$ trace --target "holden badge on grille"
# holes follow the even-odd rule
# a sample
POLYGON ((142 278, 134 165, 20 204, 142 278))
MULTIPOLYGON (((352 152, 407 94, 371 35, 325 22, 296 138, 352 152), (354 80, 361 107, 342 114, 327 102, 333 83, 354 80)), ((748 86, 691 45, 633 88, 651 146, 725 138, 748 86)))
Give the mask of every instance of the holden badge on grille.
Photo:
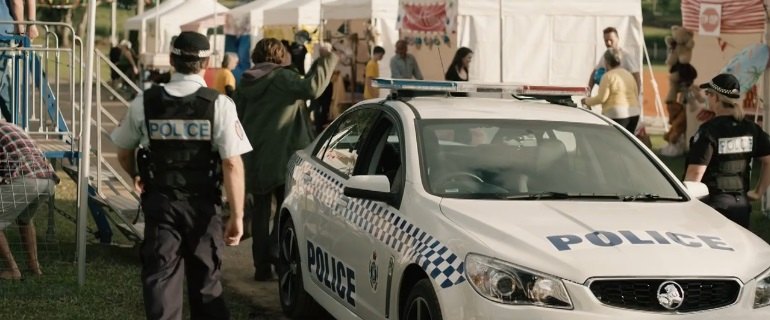
POLYGON ((682 287, 677 283, 673 281, 666 281, 661 284, 658 289, 657 298, 658 301, 661 306, 669 310, 675 310, 681 306, 683 302, 684 296, 684 291, 682 287))

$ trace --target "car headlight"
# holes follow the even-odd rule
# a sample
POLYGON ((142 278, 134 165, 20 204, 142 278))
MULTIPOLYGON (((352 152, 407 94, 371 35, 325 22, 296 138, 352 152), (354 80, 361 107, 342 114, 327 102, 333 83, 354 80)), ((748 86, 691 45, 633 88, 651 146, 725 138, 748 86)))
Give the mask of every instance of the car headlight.
POLYGON ((561 279, 530 270, 526 270, 522 268, 500 260, 475 254, 467 254, 465 262, 466 276, 474 289, 481 295, 490 300, 501 303, 515 305, 527 305, 571 309, 572 303, 561 279))
POLYGON ((754 308, 760 308, 770 306, 770 269, 763 273, 763 274, 756 278, 757 282, 755 294, 754 308))

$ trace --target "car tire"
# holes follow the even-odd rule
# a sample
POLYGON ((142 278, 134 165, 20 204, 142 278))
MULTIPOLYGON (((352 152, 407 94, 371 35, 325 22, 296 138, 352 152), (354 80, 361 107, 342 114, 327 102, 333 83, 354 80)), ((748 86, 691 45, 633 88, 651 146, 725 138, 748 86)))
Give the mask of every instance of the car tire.
POLYGON ((289 217, 282 225, 279 236, 279 255, 276 266, 279 279, 278 280, 280 301, 283 313, 288 317, 292 319, 311 319, 326 318, 327 314, 309 294, 305 291, 302 276, 302 266, 295 229, 293 222, 289 217))
POLYGON ((437 296, 429 279, 421 279, 411 289, 405 304, 402 309, 402 314, 399 320, 442 320, 443 318, 441 314, 440 305, 437 296))

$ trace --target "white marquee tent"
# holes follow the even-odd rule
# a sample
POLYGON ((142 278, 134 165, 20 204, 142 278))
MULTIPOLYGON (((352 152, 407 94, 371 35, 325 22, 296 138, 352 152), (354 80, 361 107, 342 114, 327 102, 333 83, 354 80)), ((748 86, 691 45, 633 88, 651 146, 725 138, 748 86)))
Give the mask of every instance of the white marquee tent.
POLYGON ((144 53, 147 48, 146 37, 148 20, 153 19, 173 9, 183 3, 185 0, 167 0, 158 6, 139 15, 137 15, 128 19, 124 22, 124 29, 126 33, 125 38, 130 38, 128 33, 135 30, 138 34, 137 40, 138 44, 137 52, 144 53))
POLYGON ((255 37, 261 38, 262 33, 261 30, 263 23, 263 11, 272 8, 285 2, 287 0, 256 0, 232 9, 228 13, 230 19, 225 29, 225 34, 240 36, 240 35, 249 34, 255 37))
POLYGON ((180 33, 181 31, 180 25, 185 24, 215 13, 227 12, 229 9, 213 0, 168 0, 157 7, 142 14, 127 20, 124 25, 125 32, 138 31, 138 41, 139 45, 138 52, 141 54, 149 52, 156 53, 168 52, 171 37, 180 33))
POLYGON ((641 71, 644 43, 642 25, 641 0, 616 0, 612 1, 596 0, 573 1, 569 0, 509 0, 503 2, 503 17, 502 39, 503 47, 503 81, 555 85, 582 86, 587 83, 589 74, 606 49, 603 40, 602 30, 607 27, 615 27, 618 31, 624 51, 634 57, 641 71))
MULTIPOLYGON (((169 52, 171 38, 181 32, 180 26, 186 23, 191 22, 212 14, 226 12, 230 9, 220 4, 215 0, 186 0, 183 4, 160 15, 157 19, 158 27, 161 31, 157 38, 158 46, 156 52, 169 52)), ((150 23, 154 22, 151 19, 150 23)))
POLYGON ((320 22, 320 4, 321 0, 290 0, 282 4, 263 11, 263 21, 264 25, 290 25, 294 26, 311 25, 318 25, 320 22))
MULTIPOLYGON (((641 0, 617 0, 613 1, 593 0, 574 1, 570 0, 457 0, 457 34, 450 38, 450 48, 445 45, 409 49, 419 60, 426 79, 443 79, 443 72, 450 62, 455 50, 462 46, 471 48, 474 52, 470 73, 471 80, 486 82, 506 82, 564 86, 585 86, 592 69, 599 60, 605 49, 602 32, 605 27, 612 26, 618 30, 624 50, 635 57, 641 71, 643 46, 641 0)), ((409 3, 432 3, 432 0, 400 0, 409 3)))

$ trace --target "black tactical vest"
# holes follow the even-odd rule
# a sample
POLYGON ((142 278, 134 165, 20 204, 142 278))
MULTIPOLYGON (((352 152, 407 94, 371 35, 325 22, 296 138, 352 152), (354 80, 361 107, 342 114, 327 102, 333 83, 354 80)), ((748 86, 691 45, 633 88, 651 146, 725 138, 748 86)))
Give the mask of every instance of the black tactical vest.
POLYGON ((169 96, 161 86, 154 86, 144 92, 144 106, 145 121, 149 138, 149 155, 146 160, 146 168, 142 174, 146 191, 159 191, 172 198, 180 200, 192 197, 209 197, 219 200, 222 175, 219 153, 212 150, 213 129, 215 104, 219 92, 202 86, 196 93, 183 97, 169 96))
POLYGON ((752 158, 756 134, 754 125, 748 121, 736 121, 729 117, 715 118, 716 124, 707 128, 716 142, 712 159, 706 171, 702 180, 709 188, 711 193, 745 193, 749 187, 750 162, 752 158))

